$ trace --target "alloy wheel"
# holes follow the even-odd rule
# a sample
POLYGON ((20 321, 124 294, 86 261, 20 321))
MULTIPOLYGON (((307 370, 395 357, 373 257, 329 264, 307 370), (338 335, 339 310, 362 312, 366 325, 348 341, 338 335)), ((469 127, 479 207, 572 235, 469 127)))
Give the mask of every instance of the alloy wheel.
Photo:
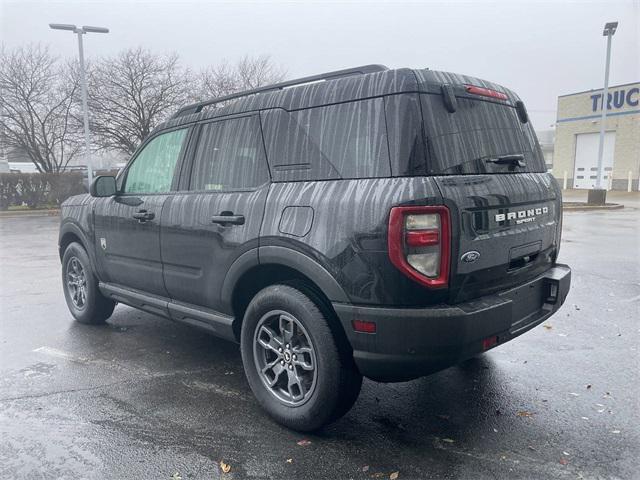
POLYGON ((259 377, 269 392, 284 404, 291 406, 299 406, 306 402, 314 392, 317 379, 317 366, 315 349, 306 330, 299 320, 289 313, 279 310, 267 312, 259 321, 256 328, 254 338, 254 359, 259 377))
POLYGON ((72 257, 67 264, 66 275, 68 292, 74 306, 79 309, 83 309, 85 307, 87 298, 87 282, 85 270, 77 257, 72 257))

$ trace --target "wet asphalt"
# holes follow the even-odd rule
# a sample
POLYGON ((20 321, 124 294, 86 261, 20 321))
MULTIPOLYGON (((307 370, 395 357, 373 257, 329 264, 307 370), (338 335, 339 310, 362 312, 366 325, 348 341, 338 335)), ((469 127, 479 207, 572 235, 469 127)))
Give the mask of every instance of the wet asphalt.
POLYGON ((119 304, 107 326, 93 327, 74 323, 63 300, 57 251, 58 217, 0 218, 0 479, 93 478, 97 479, 386 478, 446 478, 454 479, 539 478, 640 478, 640 365, 638 352, 640 336, 639 209, 627 208, 618 211, 565 213, 561 261, 573 267, 573 287, 563 308, 542 326, 478 358, 429 377, 406 383, 382 384, 366 381, 357 404, 343 419, 315 434, 299 434, 278 426, 261 412, 244 379, 238 347, 193 329, 119 304), (231 467, 228 473, 222 472, 220 461, 231 467))

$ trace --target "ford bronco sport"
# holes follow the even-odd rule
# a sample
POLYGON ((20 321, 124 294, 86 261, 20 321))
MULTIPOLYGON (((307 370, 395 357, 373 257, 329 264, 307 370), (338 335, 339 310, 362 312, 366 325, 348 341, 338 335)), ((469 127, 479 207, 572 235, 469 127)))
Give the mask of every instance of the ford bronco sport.
POLYGON ((570 287, 570 267, 558 263, 562 215, 561 190, 547 171, 524 104, 514 92, 495 84, 465 75, 369 65, 296 80, 186 106, 157 128, 143 143, 117 177, 97 177, 88 194, 72 197, 63 204, 59 241, 65 299, 72 314, 80 323, 104 324, 118 302, 197 327, 240 344, 245 373, 258 402, 277 421, 296 430, 314 430, 346 413, 358 397, 363 376, 379 381, 405 381, 441 370, 510 340, 544 321, 562 305, 570 287))

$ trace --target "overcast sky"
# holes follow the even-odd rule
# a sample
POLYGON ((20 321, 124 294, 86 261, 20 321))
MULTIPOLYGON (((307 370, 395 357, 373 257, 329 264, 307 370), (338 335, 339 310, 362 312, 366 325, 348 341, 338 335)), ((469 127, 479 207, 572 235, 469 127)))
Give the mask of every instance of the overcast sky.
POLYGON ((0 0, 0 37, 7 48, 37 40, 50 45, 54 52, 64 56, 77 55, 76 39, 69 33, 47 29, 49 22, 107 26, 112 33, 87 35, 85 47, 87 57, 110 54, 121 49, 141 45, 158 52, 177 52, 185 64, 196 68, 225 59, 232 61, 246 54, 268 54, 286 69, 290 78, 369 63, 381 63, 391 67, 424 67, 473 75, 500 83, 517 91, 527 104, 536 130, 547 129, 554 123, 557 95, 602 87, 606 39, 601 35, 605 21, 619 21, 620 25, 614 38, 610 85, 640 81, 640 0, 578 1, 538 1, 344 2, 263 2, 130 1, 28 1, 0 0))

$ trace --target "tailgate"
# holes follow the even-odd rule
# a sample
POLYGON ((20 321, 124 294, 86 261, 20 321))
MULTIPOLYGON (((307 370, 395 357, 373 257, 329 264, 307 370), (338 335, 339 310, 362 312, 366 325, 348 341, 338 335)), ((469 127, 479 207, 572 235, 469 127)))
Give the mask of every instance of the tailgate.
POLYGON ((561 193, 554 178, 547 173, 543 155, 524 105, 515 93, 499 85, 479 79, 462 75, 421 70, 417 72, 421 89, 420 97, 427 150, 427 172, 433 175, 451 215, 452 236, 449 285, 449 300, 455 303, 515 287, 541 274, 552 266, 557 255, 561 220, 561 193))
POLYGON ((500 175, 463 175, 441 176, 435 178, 445 203, 451 211, 452 231, 452 246, 450 288, 450 301, 455 303, 509 288, 539 275, 552 266, 557 254, 559 223, 561 216, 561 195, 555 179, 548 173, 524 173, 500 175))

